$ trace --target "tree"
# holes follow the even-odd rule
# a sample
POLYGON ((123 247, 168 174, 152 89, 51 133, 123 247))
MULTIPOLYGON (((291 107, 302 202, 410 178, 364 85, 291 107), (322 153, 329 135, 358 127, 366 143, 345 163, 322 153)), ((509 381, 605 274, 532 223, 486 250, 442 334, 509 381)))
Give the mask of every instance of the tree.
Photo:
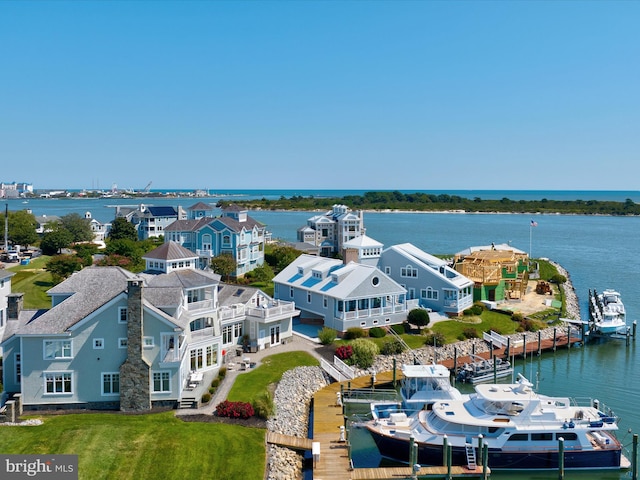
POLYGON ((83 267, 83 259, 75 255, 56 255, 49 260, 44 268, 52 274, 52 279, 56 284, 69 277, 73 272, 81 270, 83 267))
POLYGON ((410 311, 407 316, 407 321, 411 324, 421 327, 428 325, 430 320, 429 314, 425 309, 417 308, 410 311))
POLYGON ((61 253, 63 248, 68 248, 73 241, 73 235, 67 230, 60 225, 56 225, 53 230, 44 234, 40 246, 44 255, 53 255, 61 253))
POLYGON ((93 231, 91 229, 90 219, 84 218, 76 213, 71 213, 61 217, 60 222, 61 226, 71 233, 73 238, 72 243, 92 241, 94 237, 93 231))
POLYGON ((273 271, 269 265, 265 263, 262 266, 258 267, 251 271, 246 274, 251 277, 252 281, 264 283, 269 282, 273 279, 274 275, 273 271))
POLYGON ((270 253, 265 253, 265 260, 274 268, 276 272, 279 272, 295 260, 302 252, 292 247, 279 245, 274 247, 270 253))
MULTIPOLYGON (((25 210, 21 210, 21 211, 9 212, 8 225, 8 240, 15 245, 22 245, 26 246, 35 243, 39 238, 36 232, 37 223, 33 214, 29 213, 25 210)), ((2 228, 4 228, 5 219, 4 214, 0 215, 2 228)))
POLYGON ((226 277, 226 281, 228 281, 231 274, 235 272, 237 267, 235 259, 230 253, 224 253, 217 256, 212 259, 210 265, 213 271, 221 276, 226 277))
POLYGON ((135 226, 122 217, 116 217, 112 223, 110 232, 109 233, 109 240, 117 240, 126 239, 134 241, 138 240, 138 235, 135 226))

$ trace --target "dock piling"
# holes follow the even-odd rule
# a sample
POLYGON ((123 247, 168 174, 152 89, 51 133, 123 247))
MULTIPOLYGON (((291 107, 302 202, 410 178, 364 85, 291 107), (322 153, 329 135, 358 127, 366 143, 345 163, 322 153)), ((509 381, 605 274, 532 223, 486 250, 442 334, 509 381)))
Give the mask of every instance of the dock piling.
POLYGON ((559 480, 564 480, 564 473, 565 468, 564 467, 564 439, 565 438, 562 437, 558 438, 558 451, 559 473, 559 480))
POLYGON ((631 464, 632 462, 632 479, 634 480, 638 480, 638 470, 637 466, 638 458, 638 434, 634 434, 633 437, 633 446, 631 464))

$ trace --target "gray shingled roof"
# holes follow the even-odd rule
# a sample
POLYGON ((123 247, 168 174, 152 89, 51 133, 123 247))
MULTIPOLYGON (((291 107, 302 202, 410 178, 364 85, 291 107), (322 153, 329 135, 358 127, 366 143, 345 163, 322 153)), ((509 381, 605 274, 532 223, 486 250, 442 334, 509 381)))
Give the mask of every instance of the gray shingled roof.
POLYGON ((205 204, 204 202, 197 202, 197 203, 187 208, 187 210, 212 210, 215 208, 209 204, 205 204))
POLYGON ((164 229, 166 233, 166 231, 176 231, 180 232, 189 231, 198 231, 202 227, 212 221, 211 217, 203 217, 199 219, 177 220, 173 222, 164 229))
POLYGON ((148 288, 159 287, 165 288, 170 287, 174 287, 182 289, 192 289, 217 284, 220 279, 220 275, 200 270, 183 269, 185 270, 177 270, 167 274, 154 276, 150 276, 148 282, 148 288))
POLYGON ((218 295, 219 306, 229 306, 240 303, 244 304, 248 303, 253 296, 255 294, 260 290, 256 288, 239 285, 220 284, 218 295))
POLYGON ((197 258, 195 253, 173 241, 165 243, 159 247, 143 255, 142 259, 152 259, 168 261, 197 258))
POLYGON ((33 320, 16 332, 22 334, 51 334, 64 333, 71 327, 111 300, 124 292, 127 288, 127 281, 136 277, 136 275, 119 267, 86 267, 48 291, 49 294, 70 294, 70 297, 38 317, 37 321, 33 320))
POLYGON ((240 232, 243 228, 247 230, 251 230, 255 226, 261 228, 265 226, 262 223, 254 219, 249 216, 248 215, 246 221, 240 222, 230 217, 219 217, 214 220, 222 222, 226 226, 232 230, 236 232, 240 232))

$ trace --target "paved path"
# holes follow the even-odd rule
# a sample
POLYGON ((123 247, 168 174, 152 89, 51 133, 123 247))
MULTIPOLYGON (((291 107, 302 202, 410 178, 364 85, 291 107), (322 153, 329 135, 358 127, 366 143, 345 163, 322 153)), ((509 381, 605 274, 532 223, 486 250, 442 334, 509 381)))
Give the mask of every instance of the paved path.
MULTIPOLYGON (((226 399, 237 377, 252 370, 239 370, 238 361, 245 357, 249 357, 251 362, 256 362, 256 367, 260 366, 263 359, 268 356, 287 352, 300 351, 305 351, 320 360, 329 356, 328 360, 332 362, 332 354, 327 353, 327 347, 294 333, 293 340, 286 344, 267 349, 261 350, 255 353, 245 353, 240 357, 235 356, 235 349, 226 356, 226 364, 233 363, 233 367, 227 370, 225 378, 217 389, 208 405, 195 409, 178 409, 175 414, 180 415, 205 414, 212 414, 218 404, 226 399)), ((202 384, 208 386, 217 374, 217 370, 205 376, 202 384)), ((198 396, 205 392, 206 388, 202 393, 198 392, 198 396)))

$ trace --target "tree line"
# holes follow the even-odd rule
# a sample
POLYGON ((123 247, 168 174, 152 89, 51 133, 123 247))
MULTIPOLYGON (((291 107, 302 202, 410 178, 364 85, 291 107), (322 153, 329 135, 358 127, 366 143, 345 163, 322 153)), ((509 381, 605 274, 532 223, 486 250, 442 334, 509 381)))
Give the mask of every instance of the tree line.
POLYGON ((456 195, 421 193, 403 193, 399 191, 373 191, 358 195, 351 195, 336 197, 293 196, 289 198, 282 196, 278 199, 267 199, 220 201, 218 206, 224 206, 230 203, 239 204, 251 209, 274 210, 303 210, 330 209, 335 203, 344 204, 356 210, 381 210, 433 211, 463 211, 471 213, 549 213, 626 216, 640 215, 640 205, 628 198, 623 202, 596 200, 555 200, 543 198, 539 200, 512 200, 508 198, 495 199, 467 198, 456 195))

